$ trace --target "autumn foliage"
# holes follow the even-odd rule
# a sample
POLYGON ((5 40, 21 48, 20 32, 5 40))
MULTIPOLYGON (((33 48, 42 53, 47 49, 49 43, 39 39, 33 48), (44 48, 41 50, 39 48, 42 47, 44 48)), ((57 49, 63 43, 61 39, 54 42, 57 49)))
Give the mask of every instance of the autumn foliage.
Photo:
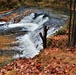
POLYGON ((52 40, 56 40, 51 43, 55 43, 53 44, 55 47, 54 48, 50 46, 44 50, 41 51, 39 55, 35 56, 33 59, 29 58, 29 59, 24 58, 20 58, 16 59, 10 63, 5 66, 1 68, 0 69, 0 75, 76 75, 76 48, 70 48, 66 49, 68 48, 63 48, 65 45, 61 48, 57 48, 60 46, 55 46, 56 42, 55 41, 60 42, 62 41, 58 41, 59 39, 63 37, 64 41, 68 38, 66 37, 61 35, 59 38, 59 36, 51 37, 52 40), (63 50, 64 49, 66 50, 63 50))

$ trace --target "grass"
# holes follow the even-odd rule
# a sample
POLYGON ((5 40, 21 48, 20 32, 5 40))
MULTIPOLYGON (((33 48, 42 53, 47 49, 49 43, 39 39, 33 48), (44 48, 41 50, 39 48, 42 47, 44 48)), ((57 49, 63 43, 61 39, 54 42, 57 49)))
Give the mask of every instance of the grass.
POLYGON ((0 64, 0 67, 3 67, 8 64, 12 62, 13 60, 14 62, 14 58, 12 58, 8 57, 11 59, 7 60, 9 59, 6 57, 7 59, 5 60, 3 60, 5 61, 0 64))
POLYGON ((55 33, 58 35, 62 35, 66 34, 66 30, 62 28, 63 29, 61 29, 55 33))

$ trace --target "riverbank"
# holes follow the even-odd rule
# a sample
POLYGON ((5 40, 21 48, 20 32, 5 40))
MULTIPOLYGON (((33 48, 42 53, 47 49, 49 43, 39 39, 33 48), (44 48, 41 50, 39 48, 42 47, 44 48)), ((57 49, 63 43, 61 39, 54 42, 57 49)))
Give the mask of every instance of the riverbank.
MULTIPOLYGON (((24 1, 21 3, 18 1, 12 1, 12 4, 11 2, 7 3, 7 1, 2 2, 5 3, 0 6, 2 6, 0 9, 0 11, 4 11, 7 10, 7 11, 11 9, 15 9, 21 7, 19 6, 23 6, 27 8, 28 7, 36 7, 44 9, 42 8, 48 8, 56 10, 69 10, 69 2, 65 1, 67 0, 63 1, 57 1, 55 2, 54 0, 46 1, 37 1, 39 2, 35 1, 30 1, 32 0, 28 1, 24 1)), ((2 0, 0 3, 1 4, 2 0)))
MULTIPOLYGON (((47 48, 41 51, 39 55, 36 56, 32 59, 28 58, 30 59, 23 58, 19 58, 12 61, 2 68, 0 68, 0 74, 3 75, 3 74, 10 75, 12 74, 17 75, 22 75, 22 73, 28 75, 26 74, 33 75, 31 74, 36 75, 41 75, 52 74, 56 74, 63 75, 61 74, 68 75, 76 75, 76 48, 66 48, 65 46, 67 42, 67 36, 66 34, 64 35, 54 35, 48 38, 53 41, 51 42, 52 44, 47 48)), ((9 59, 8 57, 7 59, 9 59)))
POLYGON ((63 0, 65 1, 60 1, 56 0, 58 1, 53 0, 49 0, 45 1, 46 0, 42 1, 44 0, 40 1, 34 1, 36 0, 31 1, 33 0, 27 1, 29 0, 23 1, 25 0, 21 1, 16 0, 14 1, 10 1, 8 2, 7 0, 5 1, 0 1, 1 8, 8 8, 8 9, 13 8, 17 8, 19 6, 23 5, 27 7, 33 6, 44 7, 59 7, 57 8, 61 7, 65 7, 63 8, 67 7, 68 9, 69 1, 63 0), (2 6, 2 4, 3 4, 3 5, 2 6), (5 6, 6 6, 7 7, 5 7, 5 6))
MULTIPOLYGON (((46 44, 48 44, 48 48, 47 48, 43 50, 41 50, 40 54, 35 56, 35 57, 31 59, 32 58, 25 59, 27 58, 21 58, 13 59, 12 56, 8 56, 6 55, 0 56, 1 59, 0 64, 0 74, 3 75, 3 74, 8 75, 21 75, 23 74, 28 75, 26 74, 33 75, 38 75, 42 74, 40 75, 54 74, 58 74, 63 75, 61 74, 68 75, 76 75, 76 48, 68 48, 66 47, 67 43, 67 39, 68 37, 67 32, 67 28, 65 28, 65 34, 64 31, 60 33, 61 32, 58 32, 55 34, 51 36, 47 39, 48 43, 46 44)), ((8 46, 7 44, 13 42, 15 40, 13 39, 12 41, 13 36, 11 39, 11 35, 9 38, 9 36, 5 37, 7 36, 1 36, 1 39, 3 39, 2 41, 3 45, 5 43, 7 43, 6 45, 8 46), (8 43, 7 42, 7 40, 9 40, 8 43), (3 41, 4 40, 6 41, 3 41)))

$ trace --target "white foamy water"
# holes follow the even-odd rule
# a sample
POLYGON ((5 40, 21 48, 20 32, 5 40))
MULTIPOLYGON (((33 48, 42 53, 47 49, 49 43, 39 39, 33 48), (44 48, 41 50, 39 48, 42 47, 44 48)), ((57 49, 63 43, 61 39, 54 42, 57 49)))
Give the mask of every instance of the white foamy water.
POLYGON ((10 27, 10 28, 15 28, 15 27, 24 27, 24 28, 27 28, 29 31, 32 31, 27 34, 26 34, 24 36, 20 36, 16 38, 19 40, 17 42, 19 43, 19 46, 18 47, 14 47, 15 50, 19 50, 19 51, 22 51, 22 54, 19 55, 19 54, 15 55, 14 58, 18 58, 19 57, 33 58, 35 55, 39 54, 41 48, 42 49, 43 48, 42 45, 40 45, 39 43, 41 43, 41 41, 38 41, 39 38, 36 39, 35 42, 37 42, 37 44, 39 44, 38 46, 39 46, 39 48, 36 48, 36 46, 33 41, 36 37, 34 37, 35 35, 38 35, 38 33, 36 33, 35 31, 40 25, 43 25, 47 21, 50 19, 48 17, 43 18, 43 15, 38 16, 36 19, 33 19, 34 18, 34 14, 32 13, 32 14, 30 14, 29 16, 26 16, 18 23, 17 24, 11 24, 8 27, 10 27), (35 34, 33 36, 31 35, 33 32, 35 32, 35 34), (31 37, 34 37, 32 40, 31 37), (31 23, 31 22, 33 22, 31 23), (30 37, 30 36, 32 36, 30 37), (39 45, 40 45, 40 46, 39 45))
MULTIPOLYGON (((52 34, 59 30, 62 26, 64 23, 65 25, 65 21, 63 20, 61 20, 57 18, 50 18, 48 17, 44 14, 37 14, 37 15, 34 13, 29 14, 31 15, 26 16, 22 19, 21 20, 19 23, 13 23, 11 19, 11 24, 9 21, 8 24, 9 22, 8 26, 6 23, 6 25, 1 27, 0 29, 5 29, 6 30, 18 27, 22 27, 24 31, 25 29, 29 31, 28 33, 22 36, 18 36, 17 39, 16 37, 17 41, 15 41, 19 43, 19 46, 17 46, 13 47, 14 50, 18 50, 22 53, 20 54, 14 55, 14 58, 23 57, 29 58, 33 58, 35 55, 39 54, 40 50, 43 49, 42 43, 43 43, 41 38, 39 34, 41 32, 43 35, 43 27, 44 23, 48 21, 48 27, 50 27, 47 33, 47 37, 52 34)), ((0 22, 0 24, 4 24, 4 22, 0 22)))
POLYGON ((25 35, 21 37, 18 37, 18 41, 16 42, 19 42, 19 47, 16 47, 18 50, 23 51, 22 54, 14 56, 14 58, 23 57, 29 58, 29 57, 33 58, 35 55, 39 54, 39 50, 37 50, 35 46, 34 45, 34 44, 30 39, 28 34, 25 35))
POLYGON ((42 25, 50 19, 47 17, 41 20, 40 21, 38 24, 40 27, 42 25))
POLYGON ((15 23, 17 24, 12 24, 8 25, 9 28, 22 27, 26 28, 30 31, 33 31, 38 28, 38 25, 34 23, 15 23))
POLYGON ((44 15, 41 15, 37 17, 34 21, 34 22, 38 24, 38 23, 42 21, 44 19, 42 19, 44 15))
POLYGON ((5 21, 1 21, 0 24, 5 24, 6 22, 5 21))
POLYGON ((23 18, 19 23, 31 23, 32 22, 34 17, 34 13, 31 13, 30 15, 23 18))

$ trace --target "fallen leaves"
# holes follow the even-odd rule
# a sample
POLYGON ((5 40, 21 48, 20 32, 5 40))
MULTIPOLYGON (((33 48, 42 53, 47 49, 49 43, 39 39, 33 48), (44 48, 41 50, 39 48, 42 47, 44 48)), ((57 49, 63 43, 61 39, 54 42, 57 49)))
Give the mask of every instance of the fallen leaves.
POLYGON ((55 48, 61 48, 62 49, 66 47, 68 36, 66 35, 54 35, 48 38, 48 40, 52 43, 49 44, 49 41, 47 44, 49 45, 53 48, 57 47, 55 48))
POLYGON ((44 61, 43 63, 41 62, 33 62, 35 61, 31 59, 21 58, 15 60, 9 64, 8 63, 5 67, 4 65, 4 68, 1 68, 0 73, 0 75, 14 75, 12 74, 17 75, 69 75, 70 71, 71 73, 76 71, 76 64, 71 64, 67 62, 65 63, 66 62, 62 63, 64 62, 60 62, 60 59, 58 59, 55 57, 53 57, 53 58, 48 61, 50 62, 46 62, 46 64, 44 67, 44 61))
POLYGON ((19 58, 8 64, 2 68, 0 68, 0 75, 76 75, 76 56, 75 54, 76 50, 75 46, 74 48, 69 48, 67 49, 65 48, 64 52, 62 49, 64 49, 63 47, 65 47, 66 43, 63 44, 63 42, 65 42, 67 37, 66 34, 64 37, 63 35, 61 39, 61 36, 59 36, 52 39, 54 39, 52 43, 53 43, 52 46, 51 46, 46 49, 41 51, 39 55, 38 55, 32 59, 28 58, 30 59, 23 58, 19 58), (61 48, 58 47, 61 45, 61 48), (54 48, 52 47, 55 46, 54 48), (63 37, 63 41, 62 39, 63 37), (57 45, 56 43, 57 41, 57 45))

